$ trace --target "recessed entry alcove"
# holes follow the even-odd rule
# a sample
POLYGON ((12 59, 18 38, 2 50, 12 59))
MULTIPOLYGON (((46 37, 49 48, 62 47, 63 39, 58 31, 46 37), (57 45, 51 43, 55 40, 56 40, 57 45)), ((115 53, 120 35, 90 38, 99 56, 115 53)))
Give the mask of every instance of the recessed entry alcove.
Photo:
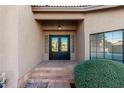
POLYGON ((80 32, 82 31, 83 33, 83 20, 79 21, 80 20, 38 20, 38 23, 40 23, 42 29, 43 37, 42 35, 43 45, 43 59, 44 61, 51 60, 78 60, 79 57, 76 56, 80 54, 77 54, 78 50, 79 52, 80 46, 81 45, 78 41, 82 38, 82 42, 83 41, 83 37, 81 37, 80 38, 80 34, 84 34, 80 32))

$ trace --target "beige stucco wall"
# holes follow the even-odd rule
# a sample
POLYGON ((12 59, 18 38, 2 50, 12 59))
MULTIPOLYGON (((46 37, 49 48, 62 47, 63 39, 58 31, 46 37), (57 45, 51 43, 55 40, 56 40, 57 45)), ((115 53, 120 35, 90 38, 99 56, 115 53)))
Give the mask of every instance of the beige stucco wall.
MULTIPOLYGON (((3 29, 1 25, 1 22, 0 25, 0 73, 2 73, 2 39, 3 33, 2 29, 3 29)), ((3 17, 1 13, 0 17, 0 21, 2 21, 2 17, 3 17)), ((2 11, 1 9, 0 11, 2 11)))
POLYGON ((89 59, 89 42, 90 44, 89 39, 89 34, 101 32, 110 31, 118 29, 124 29, 124 8, 122 8, 118 9, 120 8, 116 9, 103 11, 98 11, 85 14, 84 24, 85 38, 85 59, 89 59))
POLYGON ((33 17, 32 10, 31 12, 31 7, 29 6, 18 6, 19 16, 18 14, 19 23, 18 21, 19 26, 18 29, 19 29, 18 33, 19 37, 18 41, 19 43, 19 51, 18 49, 19 53, 18 55, 19 57, 19 78, 21 77, 29 71, 34 67, 39 64, 42 60, 42 34, 41 25, 37 24, 39 23, 35 21, 33 17))
POLYGON ((0 6, 0 45, 0 73, 3 72, 5 72, 8 80, 7 83, 7 87, 18 87, 18 79, 29 71, 34 67, 40 63, 42 59, 42 32, 41 25, 40 25, 33 19, 33 15, 30 6, 0 6))
POLYGON ((77 57, 78 62, 79 61, 84 60, 84 54, 85 56, 84 49, 85 49, 84 42, 85 41, 84 38, 84 21, 82 20, 80 21, 78 21, 78 26, 76 38, 78 39, 76 39, 77 41, 77 51, 76 49, 77 57))
MULTIPOLYGON (((3 33, 2 29, 3 31, 3 26, 1 24, 3 23, 0 23, 0 73, 2 73, 2 46, 3 40, 2 39, 3 33)), ((0 21, 3 21, 3 12, 0 8, 1 15, 0 16, 0 21)))
POLYGON ((17 55, 18 51, 18 39, 17 24, 17 6, 0 6, 0 32, 1 36, 0 39, 1 37, 0 46, 0 54, 1 56, 0 63, 2 71, 3 72, 5 72, 8 80, 7 85, 7 87, 17 87, 18 71, 18 59, 17 55))

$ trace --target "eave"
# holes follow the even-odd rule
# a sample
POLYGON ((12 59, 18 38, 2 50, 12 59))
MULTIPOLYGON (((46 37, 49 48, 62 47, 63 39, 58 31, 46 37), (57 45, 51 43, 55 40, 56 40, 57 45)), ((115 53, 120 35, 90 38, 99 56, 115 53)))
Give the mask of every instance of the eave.
POLYGON ((36 6, 32 6, 32 11, 35 12, 87 12, 99 10, 108 9, 113 8, 120 7, 124 6, 124 5, 99 5, 93 6, 91 5, 90 7, 90 5, 86 7, 79 6, 79 7, 64 6, 38 6, 34 5, 36 6))

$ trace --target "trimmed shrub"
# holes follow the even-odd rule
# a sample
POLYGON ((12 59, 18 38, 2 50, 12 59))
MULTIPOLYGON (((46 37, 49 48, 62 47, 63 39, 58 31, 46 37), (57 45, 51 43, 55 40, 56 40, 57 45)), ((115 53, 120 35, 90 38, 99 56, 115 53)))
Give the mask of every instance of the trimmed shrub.
POLYGON ((81 88, 119 88, 124 87, 124 64, 122 63, 117 62, 109 60, 105 60, 100 59, 96 60, 88 60, 84 62, 80 63, 75 66, 74 71, 75 81, 76 87, 81 88))

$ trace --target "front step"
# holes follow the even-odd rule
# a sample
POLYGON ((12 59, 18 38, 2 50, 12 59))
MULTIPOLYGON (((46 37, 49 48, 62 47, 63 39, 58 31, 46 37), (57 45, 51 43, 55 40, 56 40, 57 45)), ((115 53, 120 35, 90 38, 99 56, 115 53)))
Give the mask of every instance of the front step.
POLYGON ((45 82, 68 82, 73 83, 74 81, 74 79, 72 78, 31 78, 27 81, 30 83, 34 83, 45 82))
POLYGON ((57 68, 59 69, 51 68, 48 69, 47 67, 47 69, 37 68, 32 72, 35 73, 58 73, 67 74, 65 73, 69 74, 67 73, 73 73, 72 70, 68 69, 63 69, 57 68))
POLYGON ((35 68, 35 71, 40 71, 38 70, 43 71, 56 71, 56 70, 60 71, 64 70, 64 68, 58 67, 59 68, 49 67, 39 67, 35 68))
POLYGON ((52 82, 48 84, 48 88, 71 88, 71 87, 69 82, 52 82))
POLYGON ((31 83, 46 82, 68 82, 68 80, 66 79, 29 79, 28 82, 31 83))
POLYGON ((36 83, 27 83, 25 86, 25 88, 71 88, 71 86, 69 82, 44 82, 38 83, 40 82, 36 83))
POLYGON ((28 85, 32 84, 31 87, 36 85, 36 87, 43 86, 43 88, 45 84, 48 84, 47 88, 48 87, 53 87, 53 88, 57 87, 64 88, 64 87, 68 88, 70 87, 70 83, 74 83, 73 68, 73 66, 69 65, 65 66, 67 65, 61 67, 55 66, 57 67, 53 66, 49 65, 50 66, 43 65, 39 65, 39 66, 35 68, 31 75, 31 78, 26 82, 30 84, 28 85))
POLYGON ((42 77, 46 78, 44 77, 48 78, 51 77, 49 78, 53 78, 60 77, 58 78, 65 77, 72 77, 72 74, 68 73, 63 73, 65 74, 61 73, 32 73, 32 77, 40 77, 38 78, 42 77))
POLYGON ((70 83, 74 83, 74 80, 70 80, 66 79, 68 80, 64 79, 63 80, 61 79, 30 79, 29 78, 28 83, 35 84, 48 84, 47 88, 70 88, 70 86, 71 88, 70 83))

